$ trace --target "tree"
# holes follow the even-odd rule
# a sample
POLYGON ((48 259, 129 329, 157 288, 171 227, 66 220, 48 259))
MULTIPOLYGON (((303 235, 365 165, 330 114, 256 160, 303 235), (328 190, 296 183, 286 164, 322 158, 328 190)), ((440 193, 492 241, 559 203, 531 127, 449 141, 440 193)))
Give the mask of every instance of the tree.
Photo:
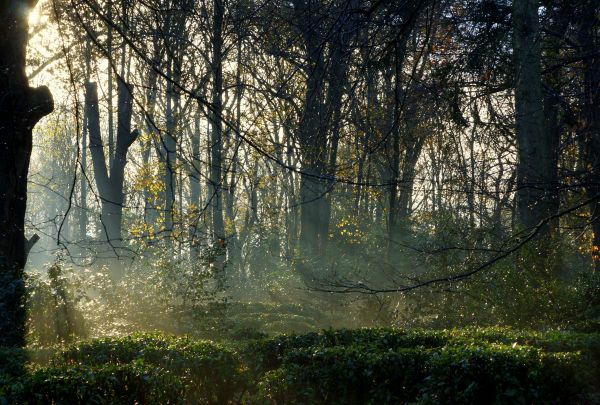
POLYGON ((578 32, 578 40, 583 62, 583 90, 581 100, 582 119, 583 127, 579 135, 583 151, 583 156, 586 166, 585 184, 587 184, 586 190, 589 198, 593 200, 590 206, 590 214, 593 233, 592 254, 596 270, 600 270, 600 42, 598 34, 600 6, 595 1, 583 1, 580 13, 578 32))
POLYGON ((115 153, 113 158, 106 159, 101 135, 97 88, 95 83, 86 83, 86 114, 88 127, 90 152, 94 169, 96 183, 102 207, 101 222, 103 241, 107 242, 108 252, 102 252, 109 257, 118 257, 123 254, 122 249, 122 236, 121 231, 123 206, 125 201, 124 188, 125 168, 127 161, 127 155, 129 148, 137 138, 139 133, 137 130, 131 131, 131 121, 133 102, 133 86, 126 84, 122 78, 118 77, 118 120, 117 139, 115 153))
MULTIPOLYGON (((513 35, 515 70, 515 115, 516 135, 518 147, 517 190, 517 209, 518 221, 525 230, 532 231, 554 212, 555 207, 553 195, 556 191, 556 160, 554 156, 556 145, 554 145, 552 134, 545 130, 541 67, 541 52, 538 15, 539 1, 533 0, 515 0, 513 4, 513 35)), ((551 228, 546 224, 542 232, 549 235, 551 228)))
POLYGON ((48 87, 30 88, 25 72, 26 50, 28 35, 27 11, 35 6, 36 0, 16 0, 0 2, 0 39, 0 110, 0 184, 0 345, 19 346, 24 344, 25 334, 25 320, 23 270, 26 262, 26 241, 24 233, 24 226, 27 196, 27 178, 32 145, 32 129, 39 120, 53 110, 53 101, 48 87))
POLYGON ((223 39, 222 35, 224 12, 224 5, 222 0, 214 0, 213 5, 213 28, 211 45, 212 55, 211 64, 212 82, 212 108, 209 115, 212 127, 210 147, 211 153, 210 192, 209 196, 210 202, 212 222, 212 231, 214 240, 224 243, 225 233, 223 214, 222 177, 222 167, 223 163, 222 154, 223 143, 222 138, 222 126, 223 104, 222 100, 223 84, 223 54, 222 45, 223 39))

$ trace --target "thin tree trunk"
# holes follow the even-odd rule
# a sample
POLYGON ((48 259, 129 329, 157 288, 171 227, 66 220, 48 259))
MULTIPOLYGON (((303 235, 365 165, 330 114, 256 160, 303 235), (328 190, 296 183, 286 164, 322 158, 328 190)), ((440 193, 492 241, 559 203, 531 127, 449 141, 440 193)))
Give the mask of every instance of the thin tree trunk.
MULTIPOLYGON (((107 161, 110 166, 114 155, 114 123, 113 100, 114 93, 113 67, 111 63, 109 63, 108 70, 108 124, 108 157, 107 161)), ((112 24, 108 24, 107 31, 107 39, 106 52, 111 58, 113 54, 113 29, 112 24)), ((106 16, 107 14, 107 20, 113 22, 113 0, 108 0, 106 5, 107 9, 106 16)))
MULTIPOLYGON (((163 174, 163 180, 165 189, 164 194, 164 233, 163 237, 168 247, 171 243, 171 237, 174 225, 173 218, 173 212, 175 204, 175 173, 177 145, 175 138, 175 125, 176 127, 174 108, 174 93, 173 84, 170 80, 167 82, 166 101, 166 109, 165 113, 166 121, 166 130, 162 138, 165 162, 163 174)), ((173 58, 169 57, 167 72, 169 78, 173 78, 173 58)))
MULTIPOLYGON (((80 181, 80 199, 79 203, 80 207, 79 216, 79 237, 83 242, 87 237, 87 227, 88 223, 87 200, 88 185, 86 176, 82 175, 80 181)), ((87 127, 88 111, 87 106, 84 106, 84 111, 81 142, 81 168, 83 173, 87 168, 87 138, 88 134, 87 127)), ((85 56, 86 60, 85 77, 86 83, 90 81, 91 73, 90 58, 91 60, 91 46, 89 40, 85 40, 85 56)))
POLYGON ((213 78, 212 103, 212 108, 210 116, 210 120, 212 125, 211 140, 211 164, 210 181, 211 187, 210 191, 213 237, 219 244, 224 244, 225 236, 222 201, 222 178, 222 115, 223 111, 222 102, 223 83, 222 62, 222 29, 224 13, 224 9, 223 0, 214 0, 213 30, 212 47, 212 66, 211 66, 213 78))
POLYGON ((191 224, 189 232, 189 236, 191 244, 190 252, 192 262, 196 261, 199 255, 198 244, 198 228, 200 224, 199 217, 201 208, 201 191, 200 180, 202 172, 201 171, 201 160, 200 139, 201 133, 200 118, 200 114, 197 113, 194 121, 194 130, 191 138, 192 152, 192 157, 190 179, 190 216, 191 224))
MULTIPOLYGON (((142 145, 142 163, 144 168, 148 171, 147 176, 153 175, 150 168, 151 151, 153 146, 157 141, 156 137, 157 133, 156 113, 157 95, 157 80, 158 76, 155 67, 159 67, 159 59, 160 57, 158 43, 153 43, 153 51, 152 66, 148 69, 145 100, 147 106, 144 115, 144 120, 146 129, 148 136, 144 141, 142 145)), ((156 209, 157 200, 157 196, 151 194, 149 187, 144 187, 144 221, 150 229, 154 230, 158 217, 156 209)))

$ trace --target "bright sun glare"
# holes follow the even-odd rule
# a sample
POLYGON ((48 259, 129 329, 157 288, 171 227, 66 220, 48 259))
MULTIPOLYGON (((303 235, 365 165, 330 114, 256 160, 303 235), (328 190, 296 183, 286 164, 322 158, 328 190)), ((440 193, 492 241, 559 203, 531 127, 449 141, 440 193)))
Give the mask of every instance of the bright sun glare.
POLYGON ((41 15, 39 6, 35 6, 29 13, 29 18, 28 16, 29 24, 30 26, 34 26, 38 24, 40 20, 41 15))

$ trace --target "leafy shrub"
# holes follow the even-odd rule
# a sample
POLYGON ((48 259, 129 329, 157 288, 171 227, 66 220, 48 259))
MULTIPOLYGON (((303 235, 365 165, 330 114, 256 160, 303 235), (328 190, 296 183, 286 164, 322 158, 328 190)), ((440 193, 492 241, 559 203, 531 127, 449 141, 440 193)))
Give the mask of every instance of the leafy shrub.
POLYGON ((249 333, 257 337, 262 333, 267 333, 271 335, 279 334, 287 332, 296 332, 300 333, 315 330, 315 325, 327 323, 325 314, 317 308, 308 305, 288 304, 244 303, 236 302, 230 302, 226 311, 227 321, 227 326, 229 330, 228 336, 234 339, 248 339, 249 333))
POLYGON ((285 404, 306 403, 344 403, 348 404, 417 402, 424 403, 502 403, 561 402, 585 401, 587 395, 593 391, 600 363, 598 335, 554 331, 544 332, 522 331, 504 328, 472 328, 445 331, 373 329, 327 331, 302 335, 281 336, 253 343, 248 347, 247 361, 260 380, 255 396, 250 402, 285 404))
POLYGON ((4 347, 0 347, 0 404, 6 404, 13 390, 19 389, 20 383, 21 385, 20 378, 26 373, 25 365, 28 360, 28 355, 26 351, 20 348, 4 347))
POLYGON ((161 330, 180 335, 187 334, 213 338, 222 334, 225 326, 224 317, 228 302, 223 270, 213 264, 220 249, 207 248, 200 250, 198 259, 191 261, 174 261, 169 250, 160 250, 143 260, 136 261, 125 273, 116 278, 107 267, 74 267, 65 262, 60 255, 48 268, 46 273, 35 271, 28 272, 27 280, 28 300, 28 342, 39 347, 68 343, 91 336, 123 336, 132 332, 161 330))
POLYGON ((55 364, 96 366, 111 363, 135 363, 164 368, 181 378, 186 387, 186 401, 190 403, 228 403, 234 395, 242 391, 246 383, 239 361, 230 350, 209 341, 199 341, 186 337, 167 337, 157 334, 135 334, 124 338, 104 338, 72 346, 59 354, 54 360, 55 364))
POLYGON ((484 403, 597 403, 600 377, 600 335, 561 331, 536 332, 505 328, 469 328, 450 330, 403 330, 385 329, 329 330, 321 332, 259 339, 233 349, 208 341, 163 336, 159 334, 137 334, 120 338, 105 338, 70 345, 53 357, 48 367, 35 370, 35 365, 27 365, 27 358, 41 355, 19 349, 0 349, 0 377, 0 403, 153 403, 218 404, 238 403, 255 404, 369 404, 411 403, 422 404, 453 403, 475 404, 484 403))
POLYGON ((377 329, 362 329, 352 330, 348 329, 332 330, 326 330, 320 333, 310 333, 299 335, 283 335, 259 341, 249 345, 248 351, 250 355, 248 362, 253 365, 255 370, 260 371, 271 370, 279 366, 288 352, 295 349, 310 348, 326 348, 340 346, 362 346, 371 350, 379 350, 383 351, 404 348, 422 347, 429 348, 441 347, 449 343, 449 336, 444 331, 403 330, 379 328, 377 329))
POLYGON ((282 404, 297 403, 326 403, 349 404, 384 403, 402 403, 412 400, 416 396, 421 381, 426 377, 425 368, 427 352, 419 349, 405 349, 394 352, 367 352, 357 347, 344 347, 343 346, 320 349, 306 349, 294 350, 286 356, 281 367, 273 371, 268 372, 259 384, 258 397, 270 403, 282 404))
POLYGON ((7 347, 0 347, 0 373, 9 376, 17 376, 22 375, 25 371, 24 367, 29 357, 27 351, 21 348, 7 347))
POLYGON ((580 395, 584 391, 576 372, 577 354, 543 354, 537 349, 514 349, 510 347, 492 346, 485 348, 460 348, 438 349, 413 348, 394 351, 365 351, 364 347, 340 346, 331 348, 293 350, 286 355, 280 367, 265 374, 259 385, 257 398, 268 403, 283 404, 319 403, 354 404, 410 403, 415 402, 431 404, 444 403, 478 404, 483 403, 530 403, 534 401, 567 403, 580 395))
POLYGON ((183 383, 173 374, 163 369, 146 367, 140 364, 106 364, 94 367, 71 365, 67 366, 43 368, 36 371, 24 380, 21 388, 18 393, 13 393, 13 399, 16 403, 39 404, 176 404, 182 403, 183 383))
POLYGON ((575 365, 579 359, 577 353, 543 353, 538 349, 527 347, 516 348, 499 345, 491 345, 485 348, 477 347, 452 347, 433 352, 428 361, 429 375, 423 382, 418 402, 427 404, 450 403, 478 404, 483 403, 526 403, 540 402, 571 403, 585 390, 577 376, 575 365))
POLYGON ((80 307, 86 298, 81 278, 73 272, 65 269, 61 257, 56 262, 49 266, 45 275, 34 272, 27 274, 28 306, 28 342, 37 346, 45 346, 60 343, 67 343, 86 336, 87 330, 80 307))

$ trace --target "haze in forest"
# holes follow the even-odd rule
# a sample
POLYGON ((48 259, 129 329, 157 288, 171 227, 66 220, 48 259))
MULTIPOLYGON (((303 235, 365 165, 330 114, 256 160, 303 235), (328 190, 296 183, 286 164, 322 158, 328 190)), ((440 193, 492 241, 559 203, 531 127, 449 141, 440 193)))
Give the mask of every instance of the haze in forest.
POLYGON ((598 215, 600 144, 598 5, 593 0, 543 2, 491 0, 432 1, 294 0, 139 1, 135 0, 41 0, 30 12, 26 70, 30 86, 49 86, 55 110, 34 124, 25 220, 26 280, 29 290, 29 342, 40 344, 139 331, 159 331, 205 337, 253 333, 301 332, 333 327, 387 326, 444 328, 472 325, 511 325, 523 327, 569 327, 596 319, 600 229, 598 215))

